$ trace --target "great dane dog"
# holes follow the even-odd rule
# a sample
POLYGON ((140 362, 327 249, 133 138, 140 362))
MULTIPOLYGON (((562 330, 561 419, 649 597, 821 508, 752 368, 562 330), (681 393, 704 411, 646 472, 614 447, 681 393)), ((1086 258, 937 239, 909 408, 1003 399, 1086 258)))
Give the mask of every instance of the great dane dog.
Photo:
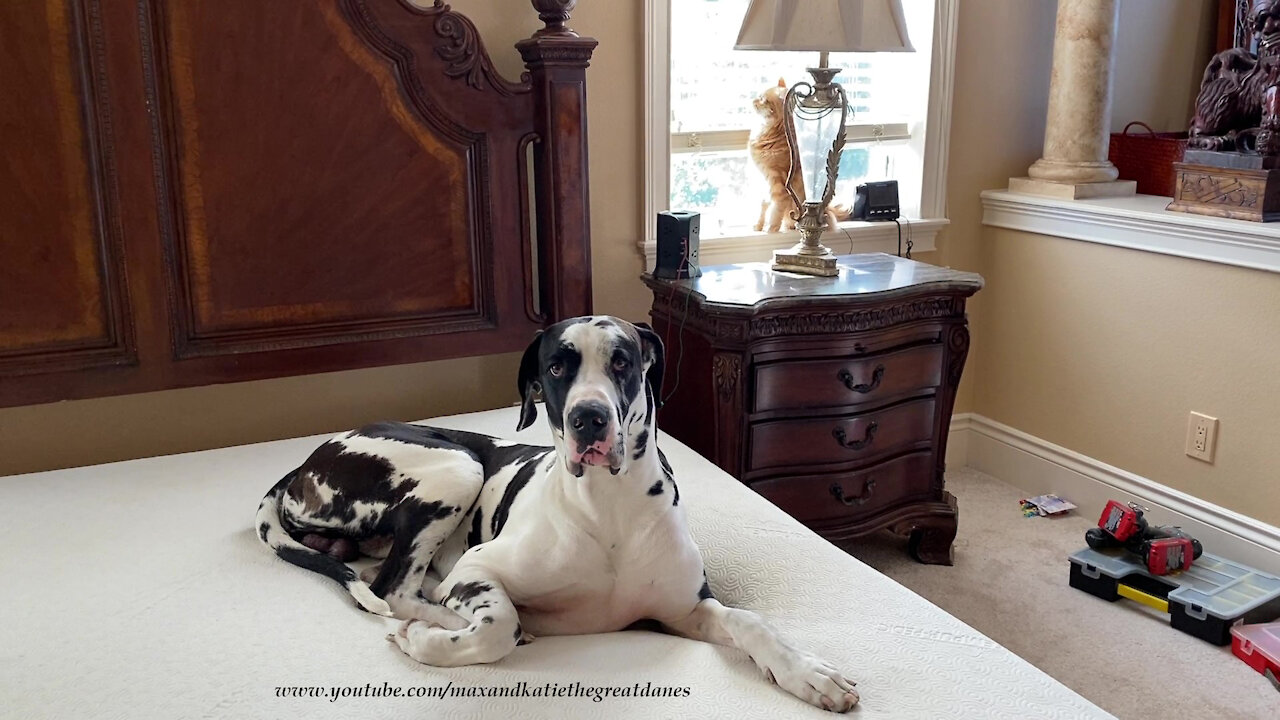
POLYGON ((656 446, 656 417, 664 367, 663 342, 650 328, 610 317, 582 317, 557 323, 535 337, 521 361, 517 385, 523 398, 518 430, 531 425, 543 400, 555 447, 522 445, 468 432, 401 423, 377 423, 334 437, 273 487, 260 504, 256 520, 259 537, 284 560, 339 580, 366 611, 405 620, 390 641, 417 661, 439 667, 499 661, 530 636, 618 631, 640 620, 656 621, 675 635, 744 649, 768 679, 814 706, 844 712, 859 702, 853 683, 831 665, 788 644, 757 614, 719 604, 707 586, 702 559, 688 528, 671 468, 656 446), (384 560, 359 576, 346 563, 364 554, 384 560), (431 568, 442 581, 427 577, 431 568))

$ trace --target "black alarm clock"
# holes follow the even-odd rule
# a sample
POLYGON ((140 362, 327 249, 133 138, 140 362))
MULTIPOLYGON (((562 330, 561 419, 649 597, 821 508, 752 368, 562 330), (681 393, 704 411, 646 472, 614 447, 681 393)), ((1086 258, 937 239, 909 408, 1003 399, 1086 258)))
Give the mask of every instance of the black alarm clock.
POLYGON ((878 221, 892 221, 898 219, 900 215, 898 195, 898 186, 897 181, 891 181, 871 182, 860 185, 855 189, 857 193, 851 218, 855 220, 878 221))

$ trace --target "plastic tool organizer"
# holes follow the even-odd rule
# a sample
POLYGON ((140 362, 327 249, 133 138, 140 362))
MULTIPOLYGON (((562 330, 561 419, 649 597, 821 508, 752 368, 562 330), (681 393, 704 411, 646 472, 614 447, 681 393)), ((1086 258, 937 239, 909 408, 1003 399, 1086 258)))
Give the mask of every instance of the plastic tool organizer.
POLYGON ((1265 676, 1280 691, 1280 623, 1235 626, 1231 629, 1233 653, 1252 668, 1265 676))
POLYGON ((1230 629, 1234 624, 1270 621, 1280 616, 1280 578, 1205 552, 1188 570, 1158 577, 1149 572, 1141 559, 1120 549, 1103 551, 1084 549, 1070 556, 1070 586, 1110 601, 1124 597, 1168 613, 1173 627, 1217 645, 1228 645, 1231 641, 1230 629))

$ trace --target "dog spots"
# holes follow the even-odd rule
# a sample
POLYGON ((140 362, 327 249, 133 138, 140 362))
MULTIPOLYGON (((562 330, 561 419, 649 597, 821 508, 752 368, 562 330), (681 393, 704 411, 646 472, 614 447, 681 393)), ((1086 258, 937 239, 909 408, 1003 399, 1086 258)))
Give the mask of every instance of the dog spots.
POLYGON ((647 494, 651 496, 659 495, 663 493, 663 487, 664 481, 661 479, 659 479, 648 489, 647 494))
POLYGON ((371 506, 387 507, 398 503, 417 485, 416 481, 407 481, 392 485, 390 481, 394 468, 388 459, 362 453, 350 452, 340 440, 332 440, 322 445, 308 458, 297 478, 290 486, 289 493, 294 500, 305 504, 307 514, 331 518, 351 525, 361 516, 375 526, 361 529, 371 533, 377 531, 377 518, 370 517, 367 508, 371 506), (319 486, 320 482, 332 489, 330 501, 323 501, 319 486))
POLYGON ((511 443, 500 444, 495 438, 481 434, 449 429, 435 428, 431 430, 439 436, 465 448, 476 457, 483 466, 485 478, 491 477, 502 469, 546 454, 552 450, 548 447, 511 443))
POLYGON ((440 501, 425 503, 416 498, 406 498, 394 514, 393 534, 395 538, 391 548, 379 571, 378 575, 370 587, 375 594, 381 597, 399 590, 409 572, 418 549, 418 541, 433 522, 445 519, 460 511, 459 507, 445 504, 440 501))
POLYGON ((649 430, 646 428, 637 435, 635 441, 635 448, 633 456, 633 460, 639 460, 645 454, 649 437, 649 430))
POLYGON ((679 490, 674 478, 673 472, 665 456, 659 448, 658 450, 658 456, 660 464, 665 480, 671 483, 673 491, 673 507, 678 506, 679 500, 679 490))
POLYGON ((492 616, 485 616, 481 618, 481 622, 485 624, 491 624, 495 621, 492 616))
POLYGON ((270 527, 269 523, 264 522, 259 525, 258 530, 258 535, 262 542, 266 543, 268 534, 270 527))
POLYGON ((455 634, 450 637, 451 642, 455 642, 454 643, 458 642, 459 638, 460 637, 456 634, 455 634))
POLYGON ((353 435, 370 438, 384 439, 428 448, 458 450, 465 451, 478 461, 475 452, 464 443, 460 443, 450 437, 448 432, 432 427, 408 423, 390 422, 380 422, 367 425, 353 431, 353 435))
POLYGON ((477 507, 473 516, 472 521, 471 528, 467 536, 467 548, 478 546, 482 542, 483 512, 481 508, 477 507))
POLYGON ((317 483, 313 475, 307 474, 300 478, 297 482, 294 487, 299 488, 302 496, 302 501, 304 508, 307 513, 314 513, 321 507, 323 503, 317 483))
POLYGON ((533 459, 525 462, 505 488, 503 495, 495 509, 491 522, 491 532, 493 537, 497 537, 508 519, 511 507, 520 491, 524 488, 533 476, 538 464, 538 459, 533 459))
POLYGON ((473 581, 454 585, 446 596, 446 602, 451 601, 455 601, 460 604, 464 604, 475 598, 482 593, 489 592, 493 589, 491 585, 483 582, 473 581))
POLYGON ((704 573, 704 581, 698 593, 699 600, 713 599, 714 597, 704 573))

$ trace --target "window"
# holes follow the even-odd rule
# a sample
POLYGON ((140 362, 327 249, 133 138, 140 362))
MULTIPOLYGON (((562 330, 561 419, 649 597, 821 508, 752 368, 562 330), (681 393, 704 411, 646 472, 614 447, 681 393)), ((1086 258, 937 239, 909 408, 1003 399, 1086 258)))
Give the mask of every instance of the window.
MULTIPOLYGON (((783 78, 788 86, 812 79, 805 69, 818 61, 818 54, 733 50, 733 45, 750 0, 649 0, 648 57, 649 113, 649 239, 652 235, 652 215, 660 209, 700 211, 704 251, 717 238, 735 241, 735 248, 758 235, 751 230, 767 192, 745 149, 750 131, 759 121, 751 100, 783 78)), ((869 180, 892 179, 899 181, 902 210, 907 217, 941 219, 936 189, 923 184, 931 96, 944 97, 945 93, 933 93, 935 16, 953 24, 953 0, 903 0, 914 53, 831 54, 831 66, 843 68, 836 79, 844 86, 851 110, 835 202, 852 205, 855 186, 869 180)), ((759 239, 759 244, 782 248, 795 240, 778 234, 759 239)), ((945 169, 945 157, 931 163, 945 169)))

